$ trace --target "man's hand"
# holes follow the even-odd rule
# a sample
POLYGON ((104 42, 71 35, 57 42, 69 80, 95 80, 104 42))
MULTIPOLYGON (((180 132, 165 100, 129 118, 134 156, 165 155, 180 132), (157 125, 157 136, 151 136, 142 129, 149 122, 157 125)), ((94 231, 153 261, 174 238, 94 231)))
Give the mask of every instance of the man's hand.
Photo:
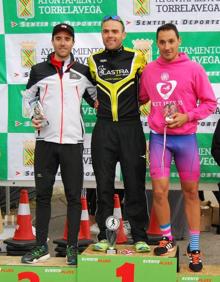
POLYGON ((173 114, 171 120, 166 120, 167 127, 170 128, 178 128, 182 126, 183 125, 188 122, 188 118, 189 119, 187 114, 185 114, 177 112, 178 113, 173 114))
POLYGON ((94 107, 97 111, 99 105, 99 101, 96 99, 94 103, 94 107))
POLYGON ((148 103, 142 104, 139 108, 140 112, 142 116, 146 116, 150 114, 151 106, 151 101, 146 102, 148 103))
POLYGON ((42 120, 37 119, 33 118, 32 120, 32 124, 35 129, 40 130, 41 128, 41 126, 42 120))

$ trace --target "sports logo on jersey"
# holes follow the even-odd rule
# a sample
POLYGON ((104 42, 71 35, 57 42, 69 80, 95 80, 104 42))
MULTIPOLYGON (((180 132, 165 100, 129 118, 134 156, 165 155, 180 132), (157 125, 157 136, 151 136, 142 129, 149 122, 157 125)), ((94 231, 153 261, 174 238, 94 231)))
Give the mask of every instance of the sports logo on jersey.
POLYGON ((169 98, 172 94, 174 91, 176 87, 177 83, 175 80, 169 80, 169 74, 167 73, 162 73, 161 76, 161 80, 164 82, 161 82, 157 83, 156 87, 158 92, 161 97, 165 100, 169 99, 169 98))
POLYGON ((144 55, 147 62, 151 62, 152 60, 152 48, 153 40, 147 39, 135 39, 137 40, 132 40, 133 48, 137 50, 140 50, 144 55))
POLYGON ((143 16, 149 14, 150 14, 150 0, 133 0, 133 11, 134 15, 143 16))
POLYGON ((125 68, 126 69, 107 69, 104 65, 100 65, 98 68, 98 75, 101 77, 105 76, 106 78, 106 76, 110 77, 114 76, 116 78, 120 78, 121 80, 121 77, 125 77, 125 76, 129 75, 129 70, 125 68))
POLYGON ((34 0, 16 0, 17 4, 17 14, 18 18, 28 19, 29 18, 33 18, 35 16, 34 5, 34 0))
POLYGON ((69 78, 72 79, 77 80, 81 79, 81 76, 77 73, 70 69, 69 78))
POLYGON ((35 142, 32 140, 28 140, 30 141, 24 141, 23 146, 23 165, 26 166, 33 166, 34 162, 34 154, 35 142))
POLYGON ((35 47, 36 43, 34 42, 22 42, 21 45, 21 51, 20 49, 21 55, 21 63, 22 67, 29 68, 36 64, 36 51, 35 47))

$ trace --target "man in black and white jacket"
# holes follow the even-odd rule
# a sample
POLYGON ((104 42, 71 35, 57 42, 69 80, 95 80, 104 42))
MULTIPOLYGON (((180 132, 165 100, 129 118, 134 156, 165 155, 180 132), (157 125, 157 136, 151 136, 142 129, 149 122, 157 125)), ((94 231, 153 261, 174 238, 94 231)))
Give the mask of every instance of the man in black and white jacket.
POLYGON ((23 98, 24 104, 29 112, 34 126, 36 130, 36 141, 34 166, 36 189, 36 237, 37 245, 34 249, 23 256, 21 260, 24 263, 34 263, 48 259, 50 256, 47 244, 48 229, 51 212, 51 198, 56 174, 60 164, 61 174, 67 201, 67 221, 68 225, 67 248, 67 264, 77 265, 77 244, 81 213, 81 204, 80 199, 83 180, 83 163, 82 159, 83 149, 83 138, 84 128, 81 113, 81 106, 82 96, 92 106, 94 106, 96 95, 96 87, 91 83, 91 79, 88 67, 81 64, 75 61, 71 52, 74 44, 74 29, 69 25, 62 23, 54 27, 52 35, 52 44, 54 48, 54 52, 49 55, 47 61, 37 64, 32 67, 26 89, 23 93, 23 98), (38 112, 36 115, 36 108, 38 112))

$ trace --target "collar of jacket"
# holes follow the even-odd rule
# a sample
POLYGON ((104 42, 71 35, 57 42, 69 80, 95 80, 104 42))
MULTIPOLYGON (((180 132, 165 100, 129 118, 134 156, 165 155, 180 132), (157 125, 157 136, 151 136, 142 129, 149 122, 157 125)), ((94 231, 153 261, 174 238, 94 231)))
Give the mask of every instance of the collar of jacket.
MULTIPOLYGON (((53 65, 54 66, 59 68, 60 70, 61 66, 62 68, 63 62, 59 62, 55 60, 54 59, 55 52, 53 52, 49 54, 47 59, 48 63, 53 65)), ((72 66, 73 65, 75 61, 74 62, 74 57, 72 53, 70 53, 70 62, 68 66, 68 68, 72 66)))
POLYGON ((118 49, 114 50, 111 50, 105 49, 106 54, 113 55, 120 53, 124 50, 124 47, 121 45, 118 49))

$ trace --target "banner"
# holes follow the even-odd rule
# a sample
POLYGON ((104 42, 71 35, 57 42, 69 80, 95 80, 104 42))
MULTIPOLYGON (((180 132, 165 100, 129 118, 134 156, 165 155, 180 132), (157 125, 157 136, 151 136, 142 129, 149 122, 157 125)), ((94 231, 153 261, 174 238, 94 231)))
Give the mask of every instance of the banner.
POLYGON ((91 0, 93 1, 71 0, 54 1, 48 0, 3 0, 4 8, 4 17, 6 33, 20 34, 25 33, 51 33, 52 27, 61 22, 65 22, 73 26, 77 32, 95 32, 99 31, 100 26, 103 15, 109 14, 109 10, 113 14, 117 14, 117 0, 91 0))
POLYGON ((203 0, 201 1, 195 0, 140 0, 126 1, 126 9, 122 9, 126 0, 118 0, 118 12, 123 19, 126 19, 127 31, 132 32, 144 32, 155 31, 161 25, 170 22, 176 25, 180 31, 220 31, 220 20, 219 16, 220 12, 220 5, 219 0, 203 0))
MULTIPOLYGON (((187 53, 192 60, 201 64, 204 68, 211 82, 218 101, 218 108, 214 114, 198 123, 198 139, 201 162, 201 182, 219 182, 219 168, 212 157, 210 148, 213 134, 220 112, 220 4, 219 0, 206 1, 190 0, 185 1, 181 0, 172 1, 167 0, 59 0, 0 0, 0 138, 0 180, 33 180, 33 154, 35 141, 34 132, 29 118, 22 104, 21 91, 25 89, 31 66, 39 62, 45 61, 49 53, 53 50, 51 42, 51 33, 54 26, 62 21, 74 25, 75 33, 75 44, 72 51, 76 60, 81 63, 86 64, 88 55, 103 48, 101 33, 101 20, 106 15, 119 15, 124 21, 127 35, 124 41, 124 46, 140 50, 144 53, 148 62, 156 59, 159 54, 156 44, 155 35, 156 29, 164 23, 171 22, 177 25, 182 39, 180 51, 187 53)), ((84 162, 84 179, 95 181, 91 158, 91 136, 96 120, 96 111, 83 100, 82 109, 85 127, 84 162)), ((171 171, 171 181, 175 182, 179 181, 177 172, 173 164, 171 171)), ((148 138, 149 129, 146 117, 141 119, 146 137, 148 138)), ((117 165, 116 175, 118 180, 122 180, 120 166, 117 165)), ((147 171, 147 181, 149 181, 149 171, 147 171)), ((57 176, 60 180, 60 171, 57 176)))

